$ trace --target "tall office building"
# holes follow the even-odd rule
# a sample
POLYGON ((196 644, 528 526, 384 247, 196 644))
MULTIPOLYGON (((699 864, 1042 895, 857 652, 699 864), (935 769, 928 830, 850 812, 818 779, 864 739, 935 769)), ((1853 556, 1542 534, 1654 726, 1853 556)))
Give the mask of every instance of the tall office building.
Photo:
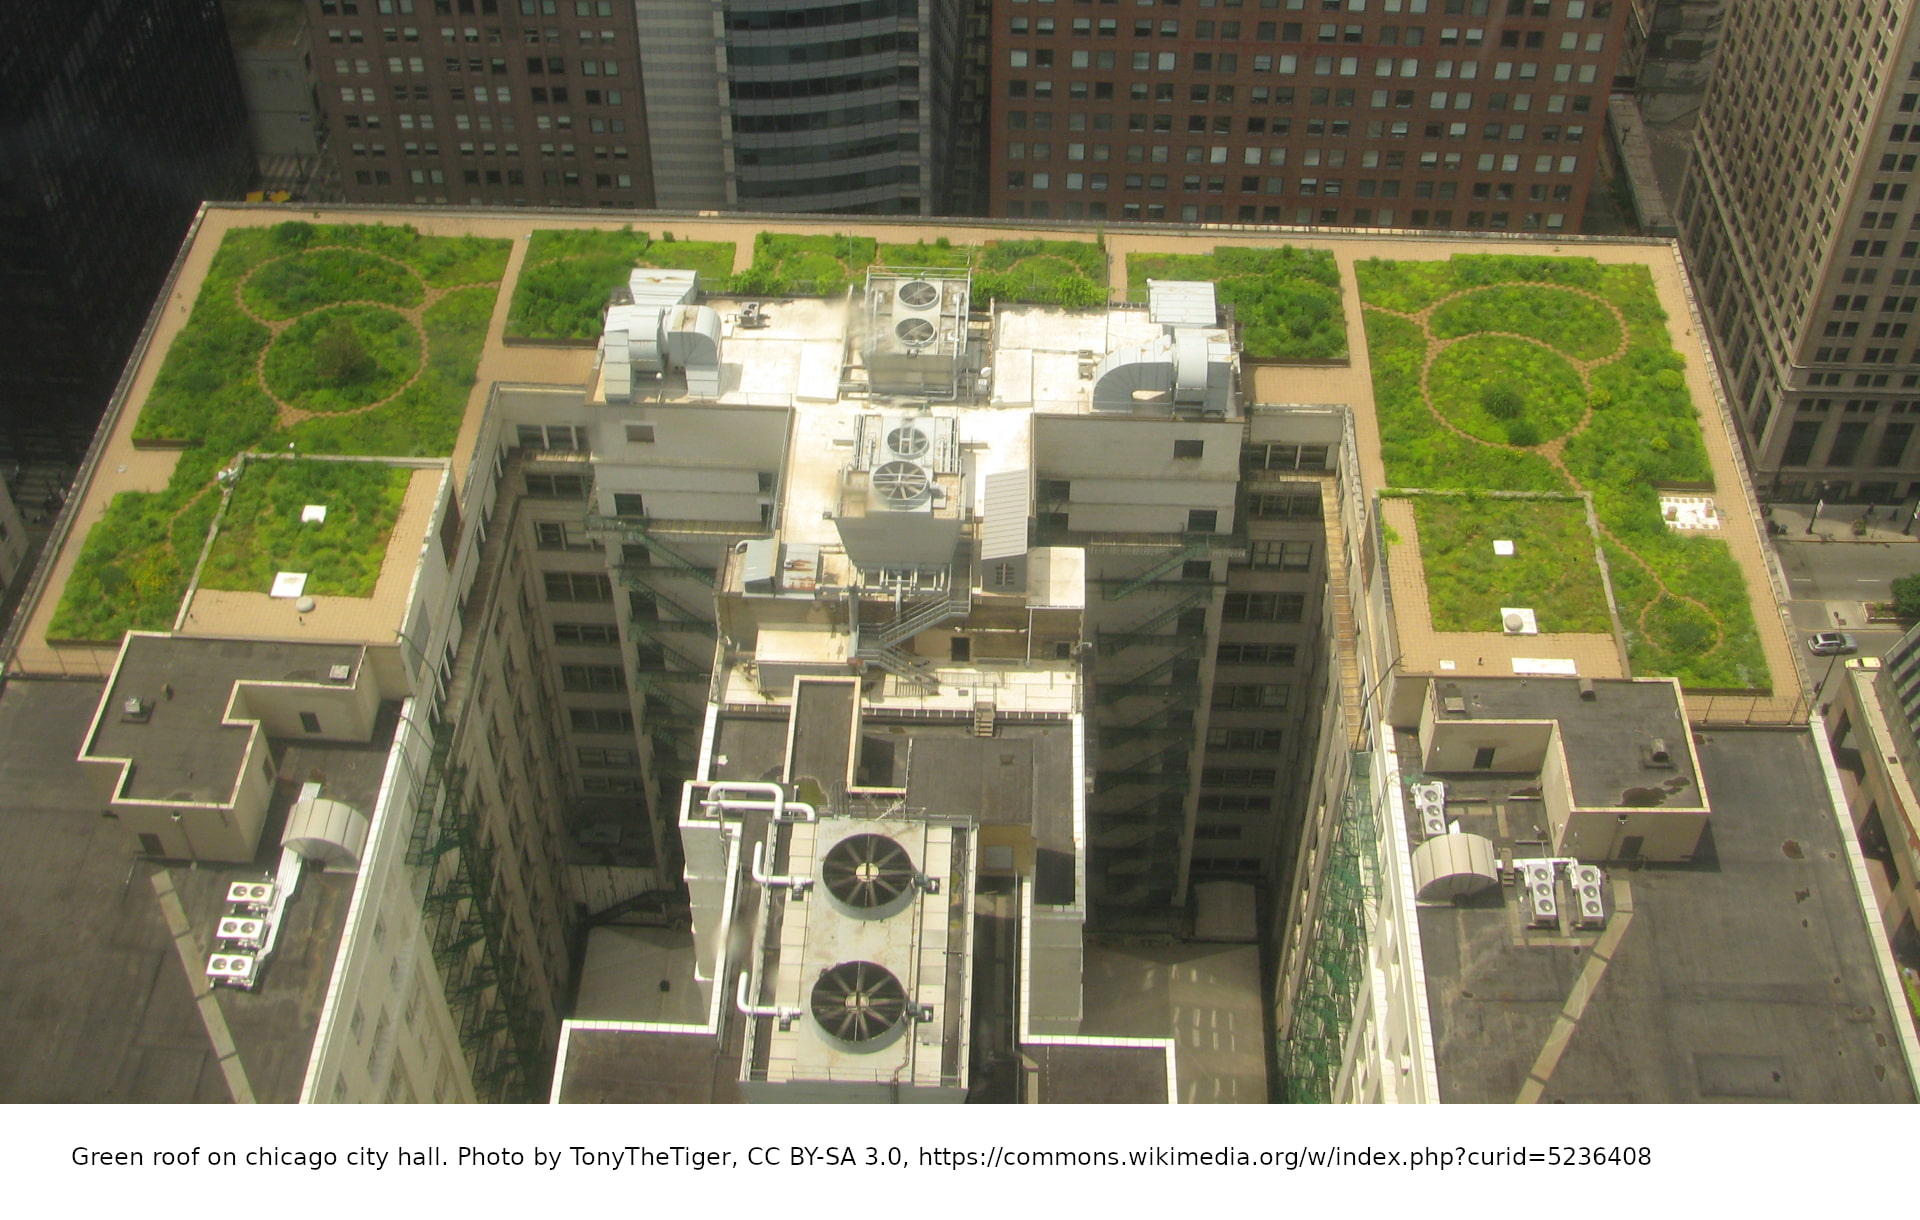
POLYGON ((857 4, 721 3, 716 0, 667 0, 642 6, 626 0, 308 0, 316 70, 347 197, 355 201, 554 207, 723 209, 931 214, 946 210, 956 129, 969 118, 954 107, 963 71, 966 7, 958 0, 870 0, 857 4))
POLYGON ((1920 491, 1920 447, 1912 443, 1920 401, 1920 356, 1911 333, 1920 290, 1920 223, 1910 198, 1920 138, 1920 34, 1911 3, 1843 4, 1805 2, 1727 5, 1716 74, 1697 128, 1695 152, 1676 211, 1760 493, 1782 501, 1842 500, 1896 502, 1920 491))
POLYGON ((0 271, 0 428, 13 448, 77 462, 200 202, 237 196, 246 189, 251 166, 240 88, 217 0, 93 1, 29 6, 12 15, 0 62, 0 271))
POLYGON ((1599 0, 1228 0, 1194 4, 1064 6, 1020 0, 996 0, 990 213, 999 216, 1577 232, 1597 167, 1607 94, 1622 47, 1626 6, 1599 0))

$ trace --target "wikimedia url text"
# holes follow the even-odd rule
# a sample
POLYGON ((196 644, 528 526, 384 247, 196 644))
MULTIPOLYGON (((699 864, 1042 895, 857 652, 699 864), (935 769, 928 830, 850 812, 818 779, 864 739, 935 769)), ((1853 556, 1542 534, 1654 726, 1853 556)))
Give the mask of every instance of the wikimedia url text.
POLYGON ((1651 1167, 1651 1146, 1563 1145, 1540 1146, 1379 1148, 1333 1145, 1275 1149, 1193 1148, 1164 1145, 1122 1149, 1045 1149, 998 1145, 982 1148, 820 1145, 760 1145, 743 1148, 698 1148, 686 1145, 622 1146, 355 1148, 346 1149, 269 1147, 136 1150, 75 1147, 69 1152, 72 1165, 89 1168, 226 1168, 411 1172, 443 1170, 621 1171, 777 1169, 910 1169, 941 1171, 1049 1168, 1144 1169, 1237 1168, 1293 1171, 1396 1169, 1430 1171, 1461 1169, 1651 1167))

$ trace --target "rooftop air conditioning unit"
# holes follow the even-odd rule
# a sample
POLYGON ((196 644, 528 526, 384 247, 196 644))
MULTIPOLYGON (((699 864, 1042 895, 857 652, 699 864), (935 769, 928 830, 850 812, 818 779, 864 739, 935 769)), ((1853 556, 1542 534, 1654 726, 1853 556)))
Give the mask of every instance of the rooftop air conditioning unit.
POLYGON ((263 936, 266 924, 263 919, 255 917, 224 916, 219 919, 216 934, 217 939, 240 941, 257 945, 263 936))
POLYGON ((1421 819, 1423 833, 1430 838, 1447 833, 1445 818, 1445 784, 1439 780, 1413 784, 1411 788, 1416 810, 1421 819))
POLYGON ((1576 865, 1569 870, 1569 882, 1574 904, 1574 913, 1580 926, 1590 928, 1602 927, 1606 921, 1603 884, 1604 872, 1594 865, 1576 865))
POLYGON ((257 962, 255 956, 217 953, 209 957, 206 969, 207 977, 214 980, 226 981, 243 985, 250 985, 257 962))
POLYGON ((896 289, 892 321, 894 338, 909 350, 920 350, 932 346, 939 338, 943 293, 940 285, 924 279, 903 281, 896 289))
POLYGON ((1530 924, 1535 927, 1558 927, 1559 916, 1555 869, 1552 861, 1537 860, 1520 862, 1520 888, 1526 898, 1530 912, 1530 924))
POLYGON ((265 882, 235 882, 230 884, 225 901, 229 903, 262 906, 272 903, 275 886, 265 882))

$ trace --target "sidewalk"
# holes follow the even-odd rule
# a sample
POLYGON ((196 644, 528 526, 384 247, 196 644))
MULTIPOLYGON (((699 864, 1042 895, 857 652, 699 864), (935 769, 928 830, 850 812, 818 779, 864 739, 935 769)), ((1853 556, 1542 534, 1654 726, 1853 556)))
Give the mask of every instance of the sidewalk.
POLYGON ((1910 527, 1920 534, 1920 526, 1911 525, 1911 510, 1899 506, 1829 505, 1819 507, 1817 520, 1812 520, 1816 506, 1812 504, 1776 504, 1769 506, 1766 516, 1781 531, 1774 534, 1776 540, 1787 541, 1816 539, 1835 542, 1858 543, 1920 543, 1920 537, 1904 532, 1910 527))

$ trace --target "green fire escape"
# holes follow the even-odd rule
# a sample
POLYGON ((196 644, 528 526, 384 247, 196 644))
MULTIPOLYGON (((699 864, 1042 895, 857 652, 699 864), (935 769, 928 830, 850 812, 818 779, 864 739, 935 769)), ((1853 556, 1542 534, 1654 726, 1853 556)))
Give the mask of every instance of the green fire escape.
POLYGON ((481 832, 477 813, 465 805, 465 768, 451 762, 452 724, 446 721, 436 728, 427 771, 417 796, 407 862, 424 873, 426 891, 422 910, 431 949, 480 1099, 498 1102, 538 1101, 547 1068, 534 980, 511 941, 506 902, 494 868, 494 849, 481 832))
POLYGON ((1306 958, 1306 973, 1295 1001, 1290 1027, 1282 1033, 1278 1052, 1286 1101, 1298 1103, 1329 1103, 1343 1064, 1347 1040, 1370 970, 1370 932, 1377 900, 1374 871, 1377 827, 1369 786, 1370 754, 1355 754, 1322 884, 1320 908, 1306 958))

